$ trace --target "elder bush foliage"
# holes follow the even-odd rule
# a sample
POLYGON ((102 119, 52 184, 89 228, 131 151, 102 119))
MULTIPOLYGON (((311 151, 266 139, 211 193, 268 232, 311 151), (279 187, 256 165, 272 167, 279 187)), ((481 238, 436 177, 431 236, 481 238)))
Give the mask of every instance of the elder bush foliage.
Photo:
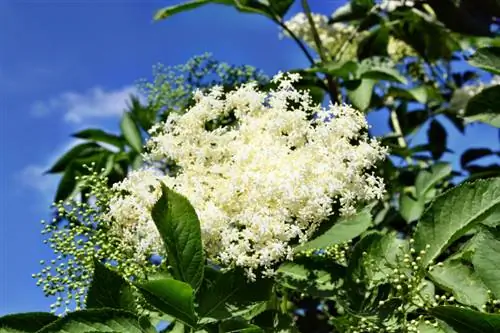
POLYGON ((499 41, 491 27, 500 11, 497 2, 452 2, 352 0, 333 13, 312 13, 306 0, 299 0, 303 13, 284 19, 294 0, 196 0, 160 9, 154 18, 161 20, 212 3, 231 6, 244 14, 264 15, 278 25, 280 37, 292 39, 311 62, 309 67, 268 76, 249 66, 234 66, 218 62, 207 55, 195 57, 185 65, 172 68, 155 66, 153 81, 139 82, 146 99, 133 97, 121 120, 121 133, 115 134, 91 127, 73 136, 86 140, 63 155, 48 172, 62 175, 55 199, 53 220, 44 222, 43 233, 55 254, 33 278, 54 301, 51 313, 23 313, 0 317, 0 332, 358 332, 500 332, 500 153, 490 148, 472 148, 461 154, 459 169, 442 159, 451 153, 444 121, 462 131, 478 122, 500 128, 499 41), (374 112, 387 113, 391 133, 374 138, 364 115, 374 112), (415 144, 413 138, 426 127, 427 143, 415 144), (466 61, 473 67, 458 70, 454 63, 466 61))

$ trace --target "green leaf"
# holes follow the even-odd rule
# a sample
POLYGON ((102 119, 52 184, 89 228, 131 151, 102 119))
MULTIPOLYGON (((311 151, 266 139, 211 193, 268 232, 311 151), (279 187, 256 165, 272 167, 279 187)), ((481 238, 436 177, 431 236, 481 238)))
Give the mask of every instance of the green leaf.
POLYGON ((348 78, 356 73, 358 69, 358 64, 351 60, 343 62, 332 62, 334 61, 319 64, 318 67, 314 67, 305 71, 309 72, 316 73, 318 72, 328 74, 334 77, 347 79, 348 78))
POLYGON ((426 193, 431 189, 438 183, 450 175, 452 171, 452 166, 448 163, 439 162, 434 164, 427 170, 422 170, 418 175, 415 182, 416 193, 417 197, 425 197, 426 193))
POLYGON ((409 223, 418 220, 421 216, 425 208, 425 201, 419 198, 415 199, 408 194, 401 194, 399 200, 399 210, 402 217, 409 223))
POLYGON ((287 13, 294 1, 295 0, 269 0, 270 7, 274 13, 275 13, 280 17, 282 17, 287 13))
POLYGON ((315 267, 309 262, 295 263, 297 262, 286 262, 281 264, 277 271, 278 275, 277 279, 281 285, 287 288, 300 291, 309 295, 319 297, 328 297, 335 294, 334 290, 337 286, 338 282, 345 274, 345 267, 330 264, 328 268, 325 264, 323 267, 315 267))
POLYGON ((378 81, 384 80, 398 82, 403 84, 407 84, 407 80, 403 75, 399 73, 399 71, 393 68, 385 67, 373 67, 363 71, 359 76, 363 79, 372 79, 378 81))
MULTIPOLYGON (((176 5, 163 8, 157 11, 154 17, 154 20, 162 20, 179 13, 195 9, 204 5, 216 2, 212 0, 193 0, 176 5)), ((225 1, 218 1, 221 3, 230 5, 234 2, 231 0, 225 1)))
POLYGON ((166 248, 168 261, 172 268, 174 277, 191 285, 193 289, 197 290, 201 283, 203 278, 204 266, 204 255, 202 245, 200 223, 196 213, 187 198, 169 189, 162 182, 162 195, 152 209, 152 217, 163 240, 166 248))
POLYGON ((491 149, 487 148, 472 148, 467 150, 461 155, 460 162, 462 168, 464 168, 471 162, 484 157, 489 156, 494 154, 494 153, 491 149))
MULTIPOLYGON (((193 0, 180 4, 163 8, 157 11, 154 17, 154 20, 161 20, 182 12, 195 9, 208 4, 220 4, 232 6, 239 11, 247 13, 255 13, 267 16, 272 19, 280 12, 285 12, 287 8, 286 4, 291 0, 285 0, 285 5, 279 4, 279 3, 269 6, 260 1, 246 0, 193 0), (279 12, 273 12, 278 10, 279 12)), ((279 0, 273 0, 277 2, 283 2, 279 0)))
POLYGON ((197 311, 202 320, 207 321, 227 319, 233 316, 239 315, 243 316, 247 310, 261 302, 268 301, 271 295, 272 281, 265 279, 259 279, 254 282, 249 282, 243 272, 234 270, 224 273, 207 267, 205 274, 205 281, 197 296, 198 307, 197 311))
POLYGON ((59 317, 55 315, 50 313, 38 312, 30 312, 24 313, 12 314, 0 317, 0 333, 36 332, 39 331, 43 327, 59 319, 59 317))
POLYGON ((73 134, 71 135, 76 138, 85 139, 101 142, 113 145, 121 149, 124 145, 123 139, 118 136, 104 131, 100 129, 95 129, 89 128, 91 129, 86 129, 73 134))
POLYGON ((500 74, 500 47, 485 47, 483 48, 479 48, 468 61, 472 65, 488 71, 495 74, 500 74))
MULTIPOLYGON (((477 243, 475 251, 472 258, 472 262, 475 270, 485 284, 492 292, 496 299, 500 299, 500 238, 498 232, 496 232, 485 230, 482 234, 477 243)), ((496 210, 500 211, 500 209, 496 210)))
POLYGON ((343 217, 334 223, 330 228, 320 235, 313 239, 296 247, 294 250, 295 253, 311 249, 323 249, 330 246, 344 243, 357 237, 369 228, 372 224, 372 218, 370 212, 370 207, 364 209, 355 215, 343 217))
POLYGON ((363 112, 367 110, 370 105, 371 100, 374 86, 377 81, 370 79, 362 79, 360 80, 356 80, 346 81, 345 83, 347 90, 347 94, 353 105, 361 111, 363 112))
POLYGON ((72 162, 78 158, 87 157, 97 152, 102 151, 102 147, 100 147, 97 143, 91 142, 84 143, 73 147, 56 161, 52 167, 46 172, 49 173, 59 173, 64 171, 72 162))
POLYGON ((436 284, 441 288, 453 294, 457 301, 463 304, 472 306, 480 310, 487 302, 489 297, 486 287, 474 270, 463 263, 459 260, 446 260, 442 266, 434 266, 429 275, 436 284))
POLYGON ((357 50, 357 56, 360 60, 369 58, 375 56, 388 56, 387 49, 389 38, 389 30, 387 27, 380 25, 379 27, 374 29, 365 37, 359 42, 357 50))
POLYGON ((425 250, 426 252, 422 259, 421 264, 425 267, 433 260, 439 256, 448 246, 463 235, 480 221, 486 215, 499 208, 500 204, 500 178, 494 178, 486 180, 480 180, 470 183, 464 183, 444 193, 436 198, 425 212, 417 225, 414 236, 415 242, 414 246, 417 251, 425 250), (431 246, 426 249, 426 245, 431 246))
POLYGON ((442 320, 452 327, 457 333, 500 333, 500 315, 490 314, 452 306, 440 306, 429 309, 430 313, 437 318, 442 320))
POLYGON ((149 281, 144 283, 136 284, 144 297, 152 306, 165 313, 173 316, 177 319, 192 327, 196 324, 197 318, 194 309, 194 291, 189 284, 177 280, 165 278, 149 281))
POLYGON ((231 319, 220 323, 219 328, 219 333, 259 333, 264 332, 261 328, 255 325, 247 323, 246 321, 239 319, 231 319))
POLYGON ((104 332, 129 333, 155 333, 156 331, 149 322, 140 319, 135 315, 129 312, 121 310, 104 308, 102 309, 92 309, 72 312, 46 326, 36 333, 83 333, 91 331, 104 332))
POLYGON ((129 284, 117 273, 95 260, 94 263, 94 273, 91 285, 88 290, 86 301, 86 309, 107 307, 110 308, 128 310, 133 312, 136 308, 135 303, 135 298, 129 284))
POLYGON ((74 192, 75 188, 77 185, 77 181, 75 177, 78 175, 75 167, 73 163, 66 168, 64 173, 59 182, 59 183, 54 200, 54 202, 59 202, 59 201, 68 199, 74 192))
POLYGON ((431 149, 432 158, 436 160, 442 157, 442 156, 446 150, 447 144, 447 133, 444 127, 437 120, 433 119, 430 124, 430 126, 427 132, 428 141, 431 149))
POLYGON ((415 100, 416 101, 423 104, 426 104, 428 100, 428 92, 426 86, 420 86, 414 87, 410 89, 405 89, 398 87, 391 86, 388 91, 388 95, 393 97, 411 101, 415 100))
POLYGON ((496 127, 500 127, 500 85, 495 85, 497 86, 488 87, 472 97, 468 102, 465 109, 465 116, 468 121, 481 121, 492 125, 496 127))
POLYGON ((129 112, 124 112, 122 118, 120 125, 121 130, 124 137, 132 149, 138 153, 142 152, 142 139, 138 125, 134 121, 131 116, 129 112))

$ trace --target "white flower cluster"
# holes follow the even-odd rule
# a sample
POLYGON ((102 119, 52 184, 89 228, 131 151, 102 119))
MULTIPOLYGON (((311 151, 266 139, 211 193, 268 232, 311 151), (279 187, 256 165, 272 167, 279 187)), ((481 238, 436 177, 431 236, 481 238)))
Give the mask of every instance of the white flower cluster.
POLYGON ((291 241, 305 242, 319 224, 332 215, 353 213, 355 202, 380 198, 383 193, 383 182, 368 171, 388 153, 375 139, 369 139, 366 133, 367 125, 364 115, 348 106, 331 106, 326 110, 315 104, 307 92, 296 90, 292 84, 301 78, 298 74, 279 74, 272 79, 278 88, 267 92, 259 91, 253 82, 224 94, 221 87, 212 88, 208 93, 195 92, 196 104, 182 115, 174 115, 156 128, 148 146, 151 152, 146 157, 152 161, 174 160, 180 170, 175 176, 161 175, 151 170, 136 171, 115 187, 117 195, 111 200, 109 216, 118 232, 137 254, 144 255, 153 252, 162 253, 161 239, 150 216, 151 207, 160 196, 160 181, 189 199, 200 219, 203 241, 208 257, 224 265, 245 267, 249 278, 255 278, 255 268, 263 268, 268 274, 273 263, 292 256, 291 241), (207 124, 221 119, 233 119, 228 124, 208 129, 207 124))
MULTIPOLYGON (((328 16, 312 13, 312 18, 320 39, 325 50, 330 57, 336 57, 338 61, 345 61, 355 59, 357 55, 357 48, 362 39, 366 37, 367 31, 356 32, 354 26, 341 23, 328 24, 328 16), (347 43, 346 47, 341 47, 347 43)), ((299 13, 284 24, 300 39, 306 43, 316 51, 318 51, 314 39, 311 27, 305 13, 299 13)), ((403 41, 390 35, 387 48, 388 54, 392 60, 398 62, 407 56, 416 55, 415 51, 407 44, 403 41)), ((285 31, 284 35, 288 35, 285 31)))
MULTIPOLYGON (((328 17, 320 14, 312 13, 313 21, 319 37, 325 50, 331 55, 337 54, 340 50, 342 45, 352 37, 355 33, 355 29, 353 26, 341 23, 328 24, 328 17)), ((316 51, 318 51, 314 39, 312 30, 307 17, 304 13, 298 13, 298 14, 285 23, 285 24, 296 36, 307 44, 316 51)), ((345 60, 348 60, 355 56, 356 51, 351 48, 349 53, 344 56, 345 60)), ((283 34, 287 35, 286 32, 283 34)))
POLYGON ((395 10, 401 7, 411 7, 415 6, 415 1, 413 0, 383 0, 380 4, 380 8, 386 11, 390 12, 395 10))

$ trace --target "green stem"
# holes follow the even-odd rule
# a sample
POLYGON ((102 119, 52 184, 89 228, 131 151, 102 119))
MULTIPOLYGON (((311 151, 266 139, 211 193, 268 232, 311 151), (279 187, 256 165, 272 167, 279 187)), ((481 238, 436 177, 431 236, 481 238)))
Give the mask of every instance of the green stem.
MULTIPOLYGON (((390 118, 395 132, 398 136, 398 140, 397 138, 398 143, 401 148, 406 149, 408 148, 408 146, 403 133, 401 127, 397 114, 395 110, 391 110, 390 113, 390 118)), ((407 156, 408 157, 404 157, 409 166, 410 165, 412 164, 412 160, 411 157, 407 156)))
POLYGON ((315 63, 314 59, 304 44, 286 25, 283 21, 283 20, 275 18, 274 21, 283 28, 298 45, 299 47, 305 55, 310 63, 311 63, 311 67, 315 65, 315 63))
MULTIPOLYGON (((309 5, 307 0, 302 0, 301 2, 305 14, 311 27, 311 29, 316 47, 321 60, 324 64, 329 60, 326 56, 323 45, 319 37, 311 12, 309 5)), ((339 100, 339 93, 336 81, 332 77, 330 74, 326 74, 327 83, 332 103, 337 104, 339 100)))

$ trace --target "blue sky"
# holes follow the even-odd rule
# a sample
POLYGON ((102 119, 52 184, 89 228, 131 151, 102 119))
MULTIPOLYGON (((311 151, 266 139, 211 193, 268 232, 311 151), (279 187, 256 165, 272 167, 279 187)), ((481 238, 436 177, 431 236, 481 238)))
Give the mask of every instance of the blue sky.
MULTIPOLYGON (((24 311, 47 311, 52 300, 45 298, 30 275, 40 269, 39 260, 52 258, 50 249, 42 243, 40 219, 46 218, 58 178, 41 175, 58 155, 74 143, 68 136, 79 129, 91 126, 115 129, 129 93, 134 91, 134 81, 150 76, 152 65, 160 62, 166 65, 182 64, 194 55, 210 52, 218 59, 233 64, 250 64, 271 75, 277 71, 307 66, 307 61, 291 40, 278 38, 279 28, 262 16, 241 14, 228 7, 213 5, 157 23, 151 22, 154 10, 179 1, 103 0, 2 0, 0 4, 0 144, 0 314, 24 311)), ((498 145, 497 132, 485 126, 473 126, 467 139, 453 132, 452 149, 460 152, 468 147, 489 144, 498 145)), ((330 13, 343 1, 309 0, 313 11, 330 13)), ((378 134, 387 130, 385 119, 371 117, 378 134)), ((295 6, 289 16, 300 9, 295 6)))

